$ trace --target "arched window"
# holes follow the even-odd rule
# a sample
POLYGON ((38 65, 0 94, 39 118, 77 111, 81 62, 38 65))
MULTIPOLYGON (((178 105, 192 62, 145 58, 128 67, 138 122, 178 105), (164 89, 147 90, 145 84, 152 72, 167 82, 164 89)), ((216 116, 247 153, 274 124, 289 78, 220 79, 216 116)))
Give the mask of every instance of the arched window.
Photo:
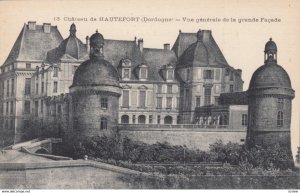
POLYGON ((283 112, 281 111, 279 111, 277 115, 277 125, 278 127, 282 127, 283 125, 283 112))
POLYGON ((164 119, 164 124, 172 124, 173 119, 172 118, 171 116, 166 116, 164 119))
POLYGON ((140 115, 138 118, 138 123, 141 124, 145 124, 146 120, 146 117, 144 115, 140 115))
POLYGON ((129 116, 127 115, 123 115, 121 118, 121 123, 124 124, 128 124, 129 122, 129 116))
POLYGON ((102 116, 100 123, 100 129, 102 130, 106 129, 104 130, 107 130, 107 118, 103 117, 102 116))

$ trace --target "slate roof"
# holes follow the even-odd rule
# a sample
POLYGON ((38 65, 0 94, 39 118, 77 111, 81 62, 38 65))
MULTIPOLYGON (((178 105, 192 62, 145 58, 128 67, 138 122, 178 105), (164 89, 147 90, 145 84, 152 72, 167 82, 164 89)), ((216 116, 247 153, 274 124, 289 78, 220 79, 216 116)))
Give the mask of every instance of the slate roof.
POLYGON ((69 36, 69 37, 62 41, 58 47, 49 51, 47 54, 47 61, 50 63, 54 63, 58 62, 62 59, 66 59, 66 58, 70 59, 74 59, 78 60, 84 58, 88 56, 86 44, 85 44, 75 36, 69 36))
POLYGON ((200 42, 197 39, 197 33, 180 33, 172 49, 174 50, 176 54, 179 59, 177 67, 184 66, 202 66, 225 67, 229 67, 227 62, 220 49, 212 36, 211 31, 207 30, 201 30, 200 32, 203 36, 200 42))
POLYGON ((288 74, 283 67, 279 65, 274 62, 270 62, 259 67, 253 74, 250 82, 249 89, 261 88, 268 87, 276 87, 291 88, 291 82, 288 74))
POLYGON ((163 81, 162 75, 161 77, 159 73, 163 65, 173 64, 175 66, 177 59, 175 54, 172 50, 158 49, 148 48, 144 48, 143 51, 143 55, 145 60, 149 67, 148 70, 148 79, 150 79, 156 81, 163 81))
POLYGON ((61 35, 56 26, 50 26, 50 33, 44 33, 42 25, 37 25, 35 30, 28 30, 28 24, 24 24, 24 25, 19 35, 4 64, 4 65, 9 64, 17 60, 22 61, 42 61, 46 59, 47 53, 50 50, 58 46, 63 40, 61 35))

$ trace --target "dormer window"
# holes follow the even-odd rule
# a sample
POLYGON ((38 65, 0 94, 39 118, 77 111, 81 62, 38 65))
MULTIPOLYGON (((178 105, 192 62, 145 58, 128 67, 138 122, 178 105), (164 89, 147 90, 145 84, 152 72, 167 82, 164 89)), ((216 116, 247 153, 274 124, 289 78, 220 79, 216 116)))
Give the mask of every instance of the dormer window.
POLYGON ((163 65, 162 70, 161 68, 162 75, 164 80, 169 81, 173 81, 174 79, 174 65, 172 64, 166 64, 168 65, 163 65))
POLYGON ((121 70, 122 75, 122 79, 125 80, 129 80, 131 77, 131 60, 129 59, 123 59, 121 62, 121 66, 122 72, 121 70))
POLYGON ((148 76, 148 74, 147 65, 145 64, 141 64, 139 70, 139 79, 142 80, 146 80, 148 76))
POLYGON ((171 70, 167 70, 167 80, 173 80, 174 76, 174 70, 170 69, 171 70))

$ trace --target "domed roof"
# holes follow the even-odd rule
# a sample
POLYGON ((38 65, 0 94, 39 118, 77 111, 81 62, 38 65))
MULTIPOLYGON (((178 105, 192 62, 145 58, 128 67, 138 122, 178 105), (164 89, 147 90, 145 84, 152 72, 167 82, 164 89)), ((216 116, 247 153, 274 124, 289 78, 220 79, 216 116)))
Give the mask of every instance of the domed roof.
POLYGON ((116 69, 107 61, 103 59, 99 59, 101 60, 88 60, 82 63, 77 69, 74 76, 73 81, 72 87, 75 86, 98 86, 102 85, 111 86, 118 86, 119 88, 119 75, 116 69))
POLYGON ((265 48, 265 52, 272 51, 278 52, 277 51, 277 45, 276 44, 272 39, 271 37, 267 43, 266 42, 265 48))
POLYGON ((98 32, 98 30, 95 31, 97 32, 93 34, 90 38, 90 44, 91 46, 97 43, 102 44, 103 46, 104 42, 104 38, 102 34, 98 32))
POLYGON ((285 70, 279 65, 277 64, 272 63, 270 64, 266 64, 260 67, 256 70, 252 76, 249 87, 249 89, 261 88, 266 87, 278 87, 291 88, 291 82, 289 76, 285 70))

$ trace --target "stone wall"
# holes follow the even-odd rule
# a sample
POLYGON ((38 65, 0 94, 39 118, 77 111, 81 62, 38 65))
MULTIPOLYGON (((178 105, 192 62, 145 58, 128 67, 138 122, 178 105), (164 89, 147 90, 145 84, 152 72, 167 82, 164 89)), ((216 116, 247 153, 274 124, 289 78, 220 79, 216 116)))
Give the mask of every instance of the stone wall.
POLYGON ((144 127, 138 128, 129 128, 123 127, 119 128, 119 132, 122 137, 126 136, 131 139, 138 141, 142 141, 149 144, 153 144, 157 142, 167 142, 173 145, 186 145, 189 149, 209 150, 209 145, 221 139, 223 143, 232 142, 241 144, 245 142, 246 136, 246 129, 235 129, 235 130, 227 128, 221 129, 223 128, 142 128, 144 127))
POLYGON ((125 178, 131 178, 132 175, 138 175, 139 172, 107 164, 89 161, 75 160, 70 161, 60 161, 37 163, 0 163, 0 187, 3 189, 15 189, 19 188, 40 189, 101 189, 124 188, 122 189, 135 188, 129 183, 120 179, 125 178))

